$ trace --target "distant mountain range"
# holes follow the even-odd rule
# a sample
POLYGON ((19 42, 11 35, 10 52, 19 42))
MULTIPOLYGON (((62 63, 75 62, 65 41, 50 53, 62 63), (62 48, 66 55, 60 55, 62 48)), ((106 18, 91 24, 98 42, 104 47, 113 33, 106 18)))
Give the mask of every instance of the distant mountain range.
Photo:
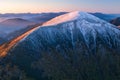
POLYGON ((26 18, 38 16, 40 15, 40 13, 34 14, 36 13, 31 14, 33 13, 16 13, 18 14, 12 13, 8 13, 4 14, 0 14, 0 17, 4 18, 8 18, 6 17, 11 18, 26 18))
POLYGON ((8 19, 1 22, 0 23, 0 29, 3 28, 7 27, 7 28, 11 27, 10 28, 12 27, 17 28, 27 27, 26 26, 37 24, 31 21, 26 20, 21 18, 11 18, 13 19, 8 19))
POLYGON ((22 19, 28 19, 28 20, 37 21, 38 22, 38 20, 40 20, 40 21, 45 18, 42 18, 42 16, 43 16, 47 18, 47 17, 50 17, 51 18, 51 17, 55 17, 61 15, 61 14, 65 14, 66 12, 59 12, 59 13, 37 13, 36 15, 35 13, 18 13, 18 14, 14 14, 14 13, 8 13, 8 14, 0 14, 0 21, 6 20, 5 19, 11 19, 11 18, 22 18, 22 19), (40 16, 42 19, 39 18, 40 16), (37 19, 36 18, 37 18, 37 19), (38 18, 39 18, 39 19, 38 18), (3 20, 2 19, 3 19, 3 20))
POLYGON ((0 29, 1 33, 0 31, 0 37, 6 39, 6 41, 11 39, 14 38, 13 33, 15 34, 16 35, 20 35, 18 34, 19 30, 25 29, 29 26, 37 24, 35 23, 24 19, 18 18, 11 18, 13 19, 8 19, 1 22, 0 23, 0 29), (17 30, 17 34, 16 32, 17 30), (14 33, 14 32, 15 32, 16 33, 14 33), (13 35, 10 35, 11 34, 13 35), (9 35, 9 36, 8 37, 8 35, 9 35))
POLYGON ((3 30, 8 30, 8 32, 12 30, 13 30, 12 26, 13 28, 14 26, 14 29, 19 29, 20 28, 25 27, 29 25, 32 25, 38 23, 36 24, 41 24, 55 17, 66 13, 67 12, 61 12, 59 13, 44 13, 34 14, 28 13, 14 14, 10 13, 12 14, 0 14, 0 20, 1 18, 0 22, 1 20, 0 25, 0 30, 5 31, 3 30))
MULTIPOLYGON (((0 22, 0 29, 3 29, 6 28, 7 29, 7 28, 12 28, 13 27, 13 28, 22 28, 22 27, 25 27, 29 25, 37 24, 31 21, 26 20, 21 18, 11 18, 11 19, 7 19, 1 22, 0 22), (8 27, 6 28, 6 27, 8 27)), ((4 31, 4 30, 3 31, 4 31)), ((9 31, 8 32, 9 32, 9 31)))
POLYGON ((89 13, 99 18, 109 22, 110 21, 115 18, 120 17, 120 14, 110 14, 98 13, 89 13))
POLYGON ((97 13, 90 13, 95 16, 108 22, 114 25, 119 26, 120 24, 120 14, 109 14, 97 13))
MULTIPOLYGON (((1 51, 0 55, 5 55, 0 57, 0 62, 3 67, 1 70, 5 68, 6 75, 7 74, 11 71, 4 66, 9 63, 10 66, 7 66, 7 68, 14 69, 18 71, 10 74, 12 74, 13 75, 9 75, 16 79, 23 79, 25 74, 26 74, 28 80, 32 79, 35 80, 120 80, 120 64, 120 30, 115 26, 105 21, 85 12, 81 12, 77 11, 75 12, 68 13, 54 18, 44 23, 36 29, 29 33, 30 34, 24 37, 24 38, 20 40, 16 38, 16 40, 14 38, 15 42, 17 39, 19 41, 14 45, 9 45, 10 43, 7 43, 1 46, 0 47, 0 51, 1 51), (14 46, 13 47, 9 49, 10 46, 14 46), (12 76, 15 75, 16 73, 16 76, 12 76), (15 68, 13 67, 16 66, 15 68)), ((10 80, 12 78, 11 77, 8 79, 10 80)), ((13 42, 10 42, 14 44, 14 40, 13 42)))
MULTIPOLYGON (((54 17, 58 16, 62 14, 69 13, 67 12, 60 12, 58 13, 36 13, 38 14, 32 13, 21 13, 15 14, 11 13, 5 14, 0 14, 0 18, 2 19, 3 18, 18 18, 29 19, 33 19, 31 18, 35 19, 35 21, 40 19, 41 20, 39 17, 47 17, 45 16, 50 17, 52 17, 50 16, 54 17), (36 20, 36 18, 37 18, 37 19, 36 20)), ((120 14, 108 14, 98 12, 94 13, 89 13, 95 16, 100 18, 101 19, 108 21, 110 21, 110 20, 115 18, 120 17, 120 14)), ((0 19, 0 21, 1 21, 1 20, 0 19)))

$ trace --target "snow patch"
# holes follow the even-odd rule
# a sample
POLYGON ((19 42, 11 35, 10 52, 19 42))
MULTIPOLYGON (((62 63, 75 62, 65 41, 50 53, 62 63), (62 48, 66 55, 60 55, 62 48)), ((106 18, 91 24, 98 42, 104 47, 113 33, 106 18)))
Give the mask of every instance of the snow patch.
POLYGON ((96 17, 85 12, 74 11, 76 12, 71 12, 57 17, 43 24, 43 26, 57 25, 58 24, 65 22, 76 20, 88 18, 89 19, 93 19, 95 21, 101 20, 100 19, 96 17))

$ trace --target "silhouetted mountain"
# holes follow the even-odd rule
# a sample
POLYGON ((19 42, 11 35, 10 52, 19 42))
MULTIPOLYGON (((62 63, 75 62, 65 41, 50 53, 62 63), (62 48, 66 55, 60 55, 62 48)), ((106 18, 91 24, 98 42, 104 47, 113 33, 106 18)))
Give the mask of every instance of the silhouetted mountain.
MULTIPOLYGON (((4 54, 8 53, 7 54, 4 58, 1 58, 1 63, 11 63, 12 65, 16 65, 20 70, 24 71, 27 76, 33 79, 38 80, 118 80, 120 79, 119 75, 120 67, 120 30, 115 26, 107 22, 87 13, 83 12, 70 12, 72 13, 65 14, 57 17, 45 23, 37 29, 31 33, 19 42, 12 48, 8 52, 4 51, 6 52, 4 54)), ((6 47, 3 51, 7 49, 7 45, 6 47)))
POLYGON ((110 21, 110 23, 116 25, 116 26, 120 26, 120 17, 116 18, 110 21))

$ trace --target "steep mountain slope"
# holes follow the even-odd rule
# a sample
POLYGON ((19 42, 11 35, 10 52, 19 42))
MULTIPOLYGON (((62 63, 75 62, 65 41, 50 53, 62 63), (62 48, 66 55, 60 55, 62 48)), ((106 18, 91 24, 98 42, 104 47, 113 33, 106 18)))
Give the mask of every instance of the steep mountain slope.
POLYGON ((36 80, 88 80, 119 80, 120 70, 120 30, 116 27, 115 26, 104 21, 94 16, 84 12, 80 12, 76 11, 78 12, 73 12, 59 16, 45 23, 36 30, 31 33, 19 42, 7 52, 6 53, 6 57, 2 58, 1 57, 1 62, 9 62, 13 64, 11 65, 16 65, 22 70, 24 70, 27 75, 28 76, 33 78, 36 80))
POLYGON ((110 21, 110 23, 116 25, 116 26, 120 26, 120 17, 118 17, 110 21))

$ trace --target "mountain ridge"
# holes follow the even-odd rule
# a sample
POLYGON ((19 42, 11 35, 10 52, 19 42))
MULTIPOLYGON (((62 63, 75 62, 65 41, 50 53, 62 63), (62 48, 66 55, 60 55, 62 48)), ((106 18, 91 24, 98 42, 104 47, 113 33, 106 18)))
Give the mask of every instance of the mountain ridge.
MULTIPOLYGON (((26 37, 22 39, 18 42, 13 47, 8 50, 7 55, 0 61, 5 62, 9 62, 13 65, 17 65, 18 66, 20 70, 24 70, 25 73, 26 71, 27 76, 34 78, 36 80, 67 80, 98 80, 104 80, 102 79, 108 80, 110 79, 119 80, 119 73, 120 65, 118 65, 120 61, 120 30, 115 26, 105 21, 91 15, 87 13, 79 13, 79 12, 76 14, 80 16, 83 15, 85 16, 70 19, 63 22, 64 20, 54 23, 53 22, 51 26, 51 23, 54 19, 40 26, 35 30, 30 33, 26 37)), ((72 13, 67 13, 65 17, 72 13)), ((55 18, 55 20, 58 20, 58 19, 55 18)), ((64 19, 63 16, 62 19, 64 19)))
MULTIPOLYGON (((98 18, 86 13, 80 12, 82 13, 76 12, 74 12, 72 13, 65 14, 65 16, 68 15, 69 17, 69 14, 74 14, 74 13, 78 15, 82 15, 82 19, 81 17, 79 18, 74 18, 63 22, 63 21, 61 22, 60 20, 56 23, 57 22, 51 24, 52 21, 53 23, 54 19, 57 20, 55 19, 58 18, 59 20, 59 17, 61 18, 61 16, 58 17, 55 18, 51 20, 47 22, 41 26, 38 26, 41 28, 37 28, 39 29, 33 32, 36 32, 42 29, 44 30, 44 26, 45 27, 47 31, 47 27, 49 32, 50 31, 48 34, 52 36, 51 37, 51 38, 54 37, 50 34, 53 34, 51 32, 53 32, 53 33, 55 32, 51 31, 51 29, 49 30, 49 28, 51 28, 54 29, 55 27, 50 27, 53 26, 69 26, 67 27, 57 27, 58 28, 60 29, 61 28, 64 30, 64 29, 68 30, 66 29, 68 28, 69 31, 70 29, 70 35, 71 33, 70 39, 73 41, 74 41, 73 36, 74 38, 73 30, 76 23, 76 28, 80 30, 81 34, 82 34, 85 41, 85 43, 89 50, 91 50, 97 46, 96 43, 96 38, 98 37, 98 33, 100 37, 104 39, 103 42, 103 43, 107 43, 106 44, 109 48, 118 47, 119 49, 120 45, 118 44, 120 41, 117 41, 120 36, 119 33, 120 33, 119 30, 116 29, 118 28, 110 24, 105 21, 101 20, 98 18), (92 40, 93 38, 93 42, 92 42, 94 44, 92 48, 91 48, 90 44, 91 42, 88 41, 90 41, 90 37, 89 37, 90 35, 92 40), (114 36, 116 33, 116 36, 113 41, 115 42, 110 42, 109 39, 110 41, 110 37, 114 36), (109 32, 107 32, 107 29, 111 31, 109 32), (86 27, 81 27, 81 26, 85 26, 86 27), (74 22, 71 21, 75 21, 75 25, 74 22), (69 23, 71 24, 67 24, 67 22, 69 23), (83 15, 84 13, 84 17, 83 15), (115 30, 115 34, 114 32, 115 30), (80 27, 77 27, 78 26, 80 27), (103 26, 105 27, 102 27, 103 26), (103 34, 105 35, 102 35, 103 34)), ((24 40, 21 41, 24 41, 25 39, 25 38, 27 39, 34 33, 30 33, 29 35, 24 38, 24 40)), ((75 45, 73 44, 74 42, 73 43, 72 41, 72 45, 75 45)), ((36 35, 35 33, 34 35, 36 35)), ((32 36, 31 37, 32 39, 32 36)))

